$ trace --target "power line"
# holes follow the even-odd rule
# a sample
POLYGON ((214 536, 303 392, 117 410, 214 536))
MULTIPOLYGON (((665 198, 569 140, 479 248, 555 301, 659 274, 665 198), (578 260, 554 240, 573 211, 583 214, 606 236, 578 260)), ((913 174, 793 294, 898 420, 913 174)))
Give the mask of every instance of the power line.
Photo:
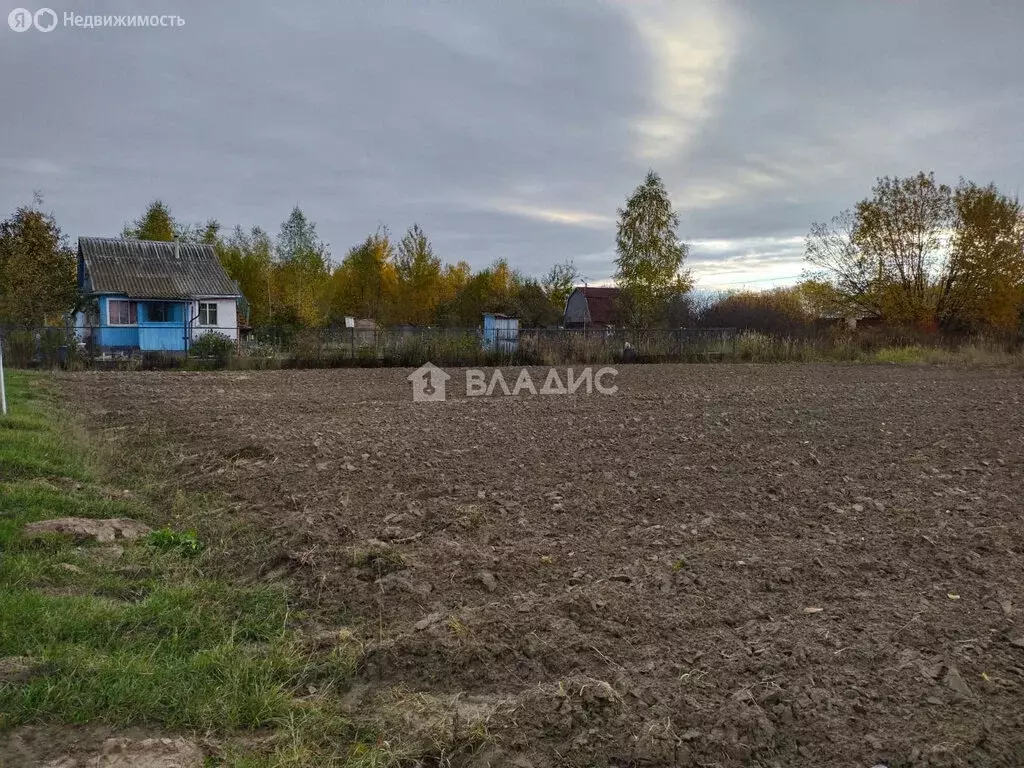
MULTIPOLYGON (((724 283, 718 283, 715 285, 735 285, 773 281, 795 279, 803 276, 799 274, 797 275, 773 277, 736 281, 724 283)), ((706 280, 708 276, 698 276, 696 280, 706 280)), ((719 273, 722 274, 729 274, 727 273, 719 273)))

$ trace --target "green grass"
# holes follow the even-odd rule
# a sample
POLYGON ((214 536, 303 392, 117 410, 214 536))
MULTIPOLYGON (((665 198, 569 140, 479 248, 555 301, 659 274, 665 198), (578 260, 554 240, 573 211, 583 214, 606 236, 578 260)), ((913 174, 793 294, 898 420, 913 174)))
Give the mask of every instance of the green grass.
POLYGON ((197 732, 215 737, 223 747, 213 764, 248 766, 306 766, 364 764, 376 740, 363 735, 338 713, 335 695, 353 673, 358 653, 350 648, 311 652, 290 622, 288 594, 278 587, 242 587, 205 575, 203 566, 217 557, 195 533, 161 529, 152 538, 114 548, 100 544, 78 544, 65 536, 25 537, 22 529, 26 523, 58 517, 131 517, 154 524, 158 516, 143 502, 103 486, 98 479, 103 473, 76 434, 63 424, 55 397, 42 374, 8 373, 8 397, 12 413, 0 421, 0 657, 26 657, 37 665, 35 677, 18 684, 0 682, 0 728, 43 722, 152 726, 157 731, 197 732), (254 748, 249 732, 261 735, 254 748))
POLYGON ((40 377, 17 372, 7 372, 7 397, 12 413, 0 420, 0 482, 12 479, 46 477, 84 479, 86 471, 80 456, 66 449, 64 442, 44 413, 42 404, 46 397, 40 377))

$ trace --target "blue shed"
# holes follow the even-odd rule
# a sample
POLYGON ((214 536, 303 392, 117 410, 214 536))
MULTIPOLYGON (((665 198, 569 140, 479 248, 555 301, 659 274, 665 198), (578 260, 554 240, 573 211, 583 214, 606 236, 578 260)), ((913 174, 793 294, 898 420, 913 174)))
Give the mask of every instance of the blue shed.
POLYGON ((483 316, 484 323, 483 327, 482 346, 485 351, 511 354, 517 350, 519 333, 519 319, 508 315, 492 313, 488 313, 483 316))
POLYGON ((185 351, 195 339, 207 333, 214 332, 234 340, 238 338, 238 304, 243 298, 236 285, 227 275, 212 246, 203 244, 83 237, 78 240, 78 287, 81 294, 95 300, 92 308, 75 316, 80 335, 102 352, 131 351, 185 351))

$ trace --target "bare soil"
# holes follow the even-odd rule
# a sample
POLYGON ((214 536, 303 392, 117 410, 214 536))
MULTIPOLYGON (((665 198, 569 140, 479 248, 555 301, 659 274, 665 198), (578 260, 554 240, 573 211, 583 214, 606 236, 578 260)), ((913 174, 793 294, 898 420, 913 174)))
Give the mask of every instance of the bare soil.
POLYGON ((358 717, 374 717, 384 701, 447 701, 454 722, 475 723, 482 745, 461 762, 474 765, 853 765, 1024 765, 1024 379, 1019 372, 884 366, 663 366, 623 366, 616 395, 465 398, 462 371, 454 372, 447 403, 412 403, 406 370, 77 374, 64 385, 95 428, 115 428, 137 440, 160 438, 165 462, 188 490, 221 492, 233 501, 222 514, 267 536, 255 566, 263 578, 285 576, 294 586, 312 629, 348 629, 365 651, 349 701, 358 717))

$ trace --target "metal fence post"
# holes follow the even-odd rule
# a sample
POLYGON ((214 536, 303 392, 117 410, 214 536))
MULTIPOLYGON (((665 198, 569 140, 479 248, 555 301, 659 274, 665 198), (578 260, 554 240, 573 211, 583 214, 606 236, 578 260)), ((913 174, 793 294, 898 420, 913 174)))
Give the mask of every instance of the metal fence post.
POLYGON ((3 339, 0 335, 0 411, 3 415, 7 415, 7 407, 5 383, 5 376, 3 362, 3 339))

